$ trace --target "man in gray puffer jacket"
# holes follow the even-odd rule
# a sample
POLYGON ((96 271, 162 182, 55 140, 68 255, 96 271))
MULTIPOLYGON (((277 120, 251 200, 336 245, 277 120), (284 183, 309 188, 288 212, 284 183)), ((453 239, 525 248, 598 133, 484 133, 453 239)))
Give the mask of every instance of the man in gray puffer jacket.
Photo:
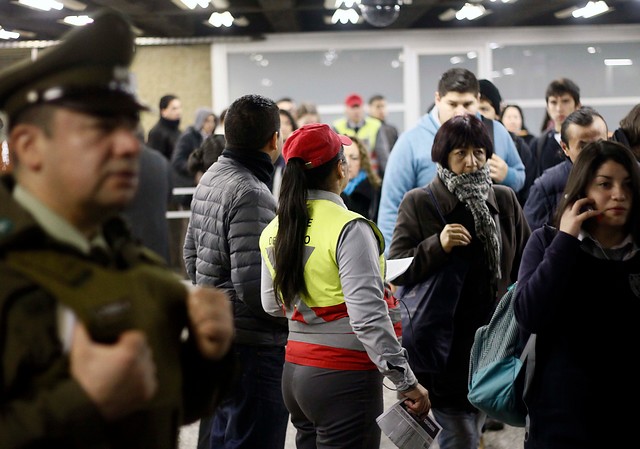
POLYGON ((273 163, 281 152, 280 119, 278 107, 272 100, 256 95, 246 95, 235 100, 229 108, 225 120, 225 148, 217 162, 212 165, 202 177, 193 196, 190 219, 184 245, 185 266, 190 279, 194 284, 216 286, 226 291, 233 304, 236 331, 234 349, 241 364, 241 379, 215 413, 211 420, 202 420, 198 446, 231 449, 250 448, 283 449, 288 421, 288 412, 282 399, 281 380, 287 334, 286 318, 273 318, 264 312, 260 298, 261 266, 259 238, 262 231, 275 216, 276 202, 267 185, 273 171, 273 163))

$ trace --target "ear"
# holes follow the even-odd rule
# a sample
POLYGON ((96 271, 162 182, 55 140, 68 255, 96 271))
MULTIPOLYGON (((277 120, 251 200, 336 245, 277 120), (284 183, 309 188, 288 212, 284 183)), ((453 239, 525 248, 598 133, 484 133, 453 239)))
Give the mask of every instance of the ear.
POLYGON ((434 101, 437 105, 439 103, 441 99, 440 96, 439 92, 437 91, 435 91, 434 96, 434 101))
POLYGON ((30 124, 18 124, 11 130, 8 141, 9 147, 21 166, 33 171, 38 171, 42 166, 43 161, 42 152, 44 147, 40 144, 45 137, 43 131, 37 126, 30 124))
POLYGON ((569 149, 565 143, 561 139, 560 144, 560 145, 564 153, 568 158, 569 156, 569 149))
POLYGON ((280 137, 279 131, 275 131, 269 140, 266 146, 267 152, 271 158, 272 162, 276 161, 281 152, 280 137))
POLYGON ((338 166, 338 179, 341 180, 345 178, 348 178, 348 164, 342 163, 341 161, 337 164, 338 166))

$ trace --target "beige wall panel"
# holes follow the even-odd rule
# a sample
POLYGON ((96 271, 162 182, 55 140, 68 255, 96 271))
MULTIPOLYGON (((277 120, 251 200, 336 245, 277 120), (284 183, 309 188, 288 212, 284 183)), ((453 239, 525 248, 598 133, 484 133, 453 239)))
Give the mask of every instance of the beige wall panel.
POLYGON ((210 45, 145 46, 138 46, 132 69, 136 77, 139 95, 151 108, 151 112, 143 114, 141 122, 146 134, 159 118, 158 103, 161 96, 171 93, 177 95, 181 100, 183 108, 183 116, 180 127, 182 131, 188 126, 193 124, 196 109, 200 107, 212 107, 210 45))

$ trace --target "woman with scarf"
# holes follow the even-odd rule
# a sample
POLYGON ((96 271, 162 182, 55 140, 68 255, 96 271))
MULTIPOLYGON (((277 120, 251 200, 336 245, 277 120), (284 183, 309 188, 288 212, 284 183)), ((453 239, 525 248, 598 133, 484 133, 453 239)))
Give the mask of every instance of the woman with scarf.
POLYGON ((441 270, 459 270, 460 263, 452 266, 452 260, 460 260, 466 268, 459 285, 451 285, 451 302, 452 323, 438 323, 453 330, 447 341, 448 355, 441 368, 414 370, 419 382, 429 390, 434 416, 443 428, 437 440, 441 449, 478 449, 484 416, 467 401, 470 349, 477 329, 488 322, 499 298, 505 293, 508 286, 516 280, 521 256, 530 232, 515 194, 510 188, 492 183, 487 162, 493 154, 492 142, 481 120, 469 114, 451 118, 440 127, 434 139, 431 156, 437 167, 437 176, 427 187, 410 190, 401 203, 389 253, 391 258, 414 257, 412 264, 394 283, 398 285, 410 285, 421 282, 441 270))
POLYGON ((379 202, 381 180, 377 173, 372 169, 370 160, 367 149, 362 141, 356 137, 351 137, 352 144, 344 147, 345 156, 348 160, 349 164, 349 180, 345 188, 341 194, 342 199, 349 210, 356 212, 369 219, 375 222, 377 218, 377 213, 379 202))

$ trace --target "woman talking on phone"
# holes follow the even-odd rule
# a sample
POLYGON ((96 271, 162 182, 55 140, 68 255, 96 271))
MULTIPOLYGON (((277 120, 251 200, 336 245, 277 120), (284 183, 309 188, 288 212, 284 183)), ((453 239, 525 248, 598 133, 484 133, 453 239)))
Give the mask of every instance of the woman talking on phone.
POLYGON ((342 145, 351 145, 350 138, 336 134, 327 124, 310 124, 297 129, 287 140, 282 151, 286 162, 276 217, 262 232, 260 243, 263 263, 262 276, 262 305, 269 314, 289 317, 289 332, 282 382, 283 397, 297 431, 296 444, 298 449, 369 449, 379 447, 381 434, 375 418, 383 412, 382 376, 387 377, 395 386, 412 413, 424 417, 430 409, 429 393, 417 381, 407 361, 406 353, 397 339, 384 297, 383 277, 385 269, 383 237, 374 223, 347 209, 339 195, 348 181, 348 164, 342 145))
POLYGON ((624 398, 635 399, 638 374, 629 364, 640 346, 638 323, 640 315, 640 204, 640 173, 636 159, 629 149, 618 143, 600 140, 584 147, 570 172, 563 198, 557 209, 557 229, 547 226, 535 230, 525 248, 520 267, 514 310, 519 325, 524 332, 537 334, 535 371, 531 388, 526 400, 530 419, 530 427, 525 449, 583 449, 627 445, 621 442, 637 440, 637 414, 615 413, 624 398))

